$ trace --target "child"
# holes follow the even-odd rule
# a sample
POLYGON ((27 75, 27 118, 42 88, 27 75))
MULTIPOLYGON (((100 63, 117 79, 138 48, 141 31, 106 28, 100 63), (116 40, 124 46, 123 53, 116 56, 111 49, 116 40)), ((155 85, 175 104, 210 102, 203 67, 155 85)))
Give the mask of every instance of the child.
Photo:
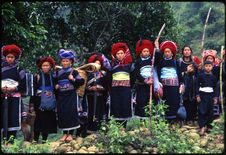
MULTIPOLYGON (((182 79, 180 70, 179 66, 179 62, 175 60, 177 52, 177 44, 171 41, 165 41, 161 43, 160 48, 163 57, 160 61, 158 65, 158 67, 160 75, 160 80, 163 86, 163 100, 165 100, 165 104, 169 106, 167 109, 165 117, 171 125, 172 129, 175 130, 175 128, 174 124, 177 117, 177 112, 179 108, 180 99, 179 95, 179 91, 182 92, 182 79)), ((156 44, 157 48, 160 45, 156 44)))
POLYGON ((74 52, 68 50, 60 49, 59 54, 61 60, 62 68, 56 75, 57 81, 56 89, 58 89, 59 90, 57 94, 57 106, 58 124, 60 129, 63 130, 63 135, 60 141, 64 141, 65 140, 69 141, 73 140, 73 137, 72 137, 74 129, 76 129, 80 127, 79 123, 77 105, 77 94, 76 89, 84 83, 84 80, 77 71, 72 69, 72 65, 75 60, 74 52))
POLYGON ((111 82, 110 95, 110 116, 112 116, 117 119, 117 121, 123 124, 123 129, 125 132, 126 125, 128 120, 132 118, 132 107, 131 96, 132 98, 131 90, 131 86, 132 88, 134 82, 134 78, 131 72, 135 69, 132 65, 132 60, 131 55, 130 55, 128 46, 124 43, 119 42, 113 45, 111 51, 111 55, 113 60, 112 67, 111 71, 109 75, 110 79, 109 82, 111 82))
POLYGON ((202 54, 203 58, 203 62, 208 61, 212 62, 213 64, 213 68, 212 72, 214 76, 215 75, 217 79, 218 82, 219 80, 220 67, 216 65, 214 64, 216 64, 217 52, 216 50, 207 50, 202 52, 204 53, 202 54))
MULTIPOLYGON (((210 61, 213 65, 213 67, 212 72, 215 77, 216 75, 216 78, 219 86, 220 69, 220 67, 216 65, 217 51, 215 50, 207 50, 202 52, 204 53, 202 54, 203 58, 203 62, 208 61, 210 61)), ((219 116, 220 115, 220 111, 222 110, 220 105, 218 104, 214 104, 214 116, 215 118, 219 116)), ((204 70, 203 70, 199 72, 204 72, 204 70)))
MULTIPOLYGON (((136 91, 136 102, 135 111, 134 115, 142 120, 142 128, 144 129, 144 123, 143 119, 148 118, 148 116, 145 112, 145 106, 147 106, 149 102, 150 94, 150 85, 153 84, 153 80, 151 80, 151 71, 152 59, 151 57, 153 53, 154 49, 152 43, 148 40, 140 40, 137 42, 136 49, 136 53, 139 57, 135 64, 135 69, 136 77, 138 80, 136 91)), ((160 52, 157 52, 155 56, 155 64, 153 65, 157 65, 161 56, 160 52)), ((154 104, 157 104, 157 100, 158 98, 154 96, 154 87, 152 90, 154 104)), ((154 71, 156 74, 157 75, 155 68, 154 71)), ((157 76, 154 78, 158 78, 157 76)))
POLYGON ((195 83, 197 74, 196 73, 198 69, 195 63, 193 62, 188 65, 186 71, 182 75, 185 86, 185 90, 183 96, 183 101, 187 114, 187 120, 186 118, 187 123, 191 123, 192 126, 194 126, 194 123, 197 111, 196 93, 196 89, 195 88, 196 84, 195 83))
POLYGON ((199 74, 197 79, 196 90, 198 106, 198 123, 200 127, 200 131, 199 133, 200 135, 204 135, 205 130, 205 126, 207 126, 207 132, 210 132, 212 127, 211 124, 213 120, 213 104, 217 104, 217 93, 216 89, 217 85, 217 81, 216 77, 212 74, 213 64, 209 61, 205 61, 204 64, 204 72, 199 74))
MULTIPOLYGON (((1 62, 2 68, 1 81, 7 81, 11 80, 18 85, 13 87, 11 86, 1 87, 1 98, 2 102, 3 103, 5 99, 5 95, 7 94, 8 98, 8 131, 6 139, 8 140, 11 136, 16 136, 16 132, 21 129, 21 94, 24 90, 25 92, 26 84, 26 79, 24 70, 22 68, 18 67, 18 63, 20 59, 21 55, 21 51, 19 47, 13 44, 11 45, 7 45, 2 47, 2 64, 1 62)), ((1 117, 1 133, 3 130, 3 117, 1 117)), ((2 103, 1 105, 1 112, 3 115, 3 110, 4 108, 2 103)), ((13 141, 10 141, 8 146, 10 146, 13 141)))
POLYGON ((43 143, 46 141, 49 133, 57 133, 57 124, 56 117, 55 108, 51 110, 47 110, 41 109, 39 108, 41 103, 42 85, 43 80, 42 78, 42 74, 44 75, 46 95, 54 95, 54 92, 55 80, 52 75, 50 70, 55 67, 55 63, 52 57, 45 57, 37 60, 37 66, 41 69, 41 73, 36 75, 34 79, 34 86, 35 96, 31 96, 30 99, 30 112, 32 113, 34 109, 36 115, 35 119, 34 128, 34 139, 38 144, 40 132, 41 134, 42 132, 42 137, 43 143))
POLYGON ((105 68, 104 70, 104 61, 102 56, 103 55, 99 53, 93 55, 89 58, 88 63, 95 63, 101 66, 101 69, 97 72, 92 73, 88 75, 88 80, 86 88, 86 92, 83 100, 88 106, 88 114, 87 131, 88 133, 92 133, 100 129, 101 123, 105 118, 104 117, 106 113, 106 105, 104 93, 105 93, 107 89, 106 86, 106 79, 105 81, 106 73, 107 73, 105 68))

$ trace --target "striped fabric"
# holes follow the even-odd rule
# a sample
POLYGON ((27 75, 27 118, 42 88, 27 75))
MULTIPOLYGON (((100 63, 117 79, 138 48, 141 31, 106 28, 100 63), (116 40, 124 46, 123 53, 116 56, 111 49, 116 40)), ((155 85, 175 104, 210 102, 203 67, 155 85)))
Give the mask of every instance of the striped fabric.
POLYGON ((68 50, 60 49, 59 52, 60 59, 71 59, 75 62, 76 61, 74 52, 70 50, 68 50))

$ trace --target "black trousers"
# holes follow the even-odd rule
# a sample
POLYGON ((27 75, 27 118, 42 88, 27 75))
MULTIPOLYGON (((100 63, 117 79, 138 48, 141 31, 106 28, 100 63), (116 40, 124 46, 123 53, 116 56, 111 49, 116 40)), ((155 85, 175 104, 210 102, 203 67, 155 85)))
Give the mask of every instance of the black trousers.
POLYGON ((200 95, 201 101, 202 102, 198 103, 198 123, 200 127, 201 128, 207 126, 207 128, 212 128, 211 124, 213 120, 214 115, 213 114, 213 107, 214 95, 215 94, 211 93, 200 92, 200 95))

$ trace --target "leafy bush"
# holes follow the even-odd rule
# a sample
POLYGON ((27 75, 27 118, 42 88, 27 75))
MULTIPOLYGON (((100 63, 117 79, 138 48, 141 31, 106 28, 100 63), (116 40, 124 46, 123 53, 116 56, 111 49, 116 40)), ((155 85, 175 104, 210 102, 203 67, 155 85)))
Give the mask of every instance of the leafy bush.
POLYGON ((2 152, 7 153, 48 153, 52 152, 50 150, 49 143, 47 140, 45 144, 38 144, 40 145, 30 143, 28 142, 24 142, 17 140, 19 139, 15 139, 14 138, 12 135, 8 141, 6 141, 6 144, 10 143, 8 142, 10 141, 14 139, 14 140, 13 144, 8 148, 6 147, 4 142, 1 142, 1 144, 2 152))

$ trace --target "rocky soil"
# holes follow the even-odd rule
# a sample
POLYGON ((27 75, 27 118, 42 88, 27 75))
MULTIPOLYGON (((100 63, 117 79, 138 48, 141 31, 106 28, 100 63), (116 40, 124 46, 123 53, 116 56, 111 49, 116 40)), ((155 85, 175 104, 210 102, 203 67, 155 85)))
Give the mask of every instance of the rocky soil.
MULTIPOLYGON (((76 139, 69 142, 57 142, 59 141, 49 143, 50 147, 50 151, 54 153, 89 153, 102 154, 107 152, 102 148, 98 148, 97 145, 96 141, 95 141, 99 135, 100 134, 92 134, 84 138, 80 138, 82 137, 76 138, 76 139)), ((198 135, 199 130, 198 126, 194 126, 194 127, 186 125, 183 126, 183 127, 178 130, 180 130, 182 134, 186 134, 188 138, 187 137, 187 141, 189 141, 193 143, 196 151, 200 150, 205 148, 205 149, 209 150, 216 149, 221 150, 223 153, 224 149, 224 135, 220 134, 209 134, 205 133, 205 135, 200 137, 199 133, 198 135)), ((156 147, 148 146, 145 147, 145 151, 141 151, 140 149, 137 149, 130 145, 125 148, 127 154, 128 153, 137 153, 148 154, 150 153, 157 154, 159 150, 156 147)), ((150 134, 149 130, 136 130, 132 131, 129 131, 124 134, 129 134, 133 136, 140 133, 138 132, 143 132, 144 135, 146 135, 146 138, 151 140, 150 134)), ((23 142, 23 147, 27 147, 31 144, 28 142, 23 142)), ((219 120, 221 119, 216 119, 215 122, 220 123, 224 123, 219 120)), ((36 144, 39 145, 48 145, 46 144, 36 144)), ((193 153, 188 150, 187 153, 193 153)))

